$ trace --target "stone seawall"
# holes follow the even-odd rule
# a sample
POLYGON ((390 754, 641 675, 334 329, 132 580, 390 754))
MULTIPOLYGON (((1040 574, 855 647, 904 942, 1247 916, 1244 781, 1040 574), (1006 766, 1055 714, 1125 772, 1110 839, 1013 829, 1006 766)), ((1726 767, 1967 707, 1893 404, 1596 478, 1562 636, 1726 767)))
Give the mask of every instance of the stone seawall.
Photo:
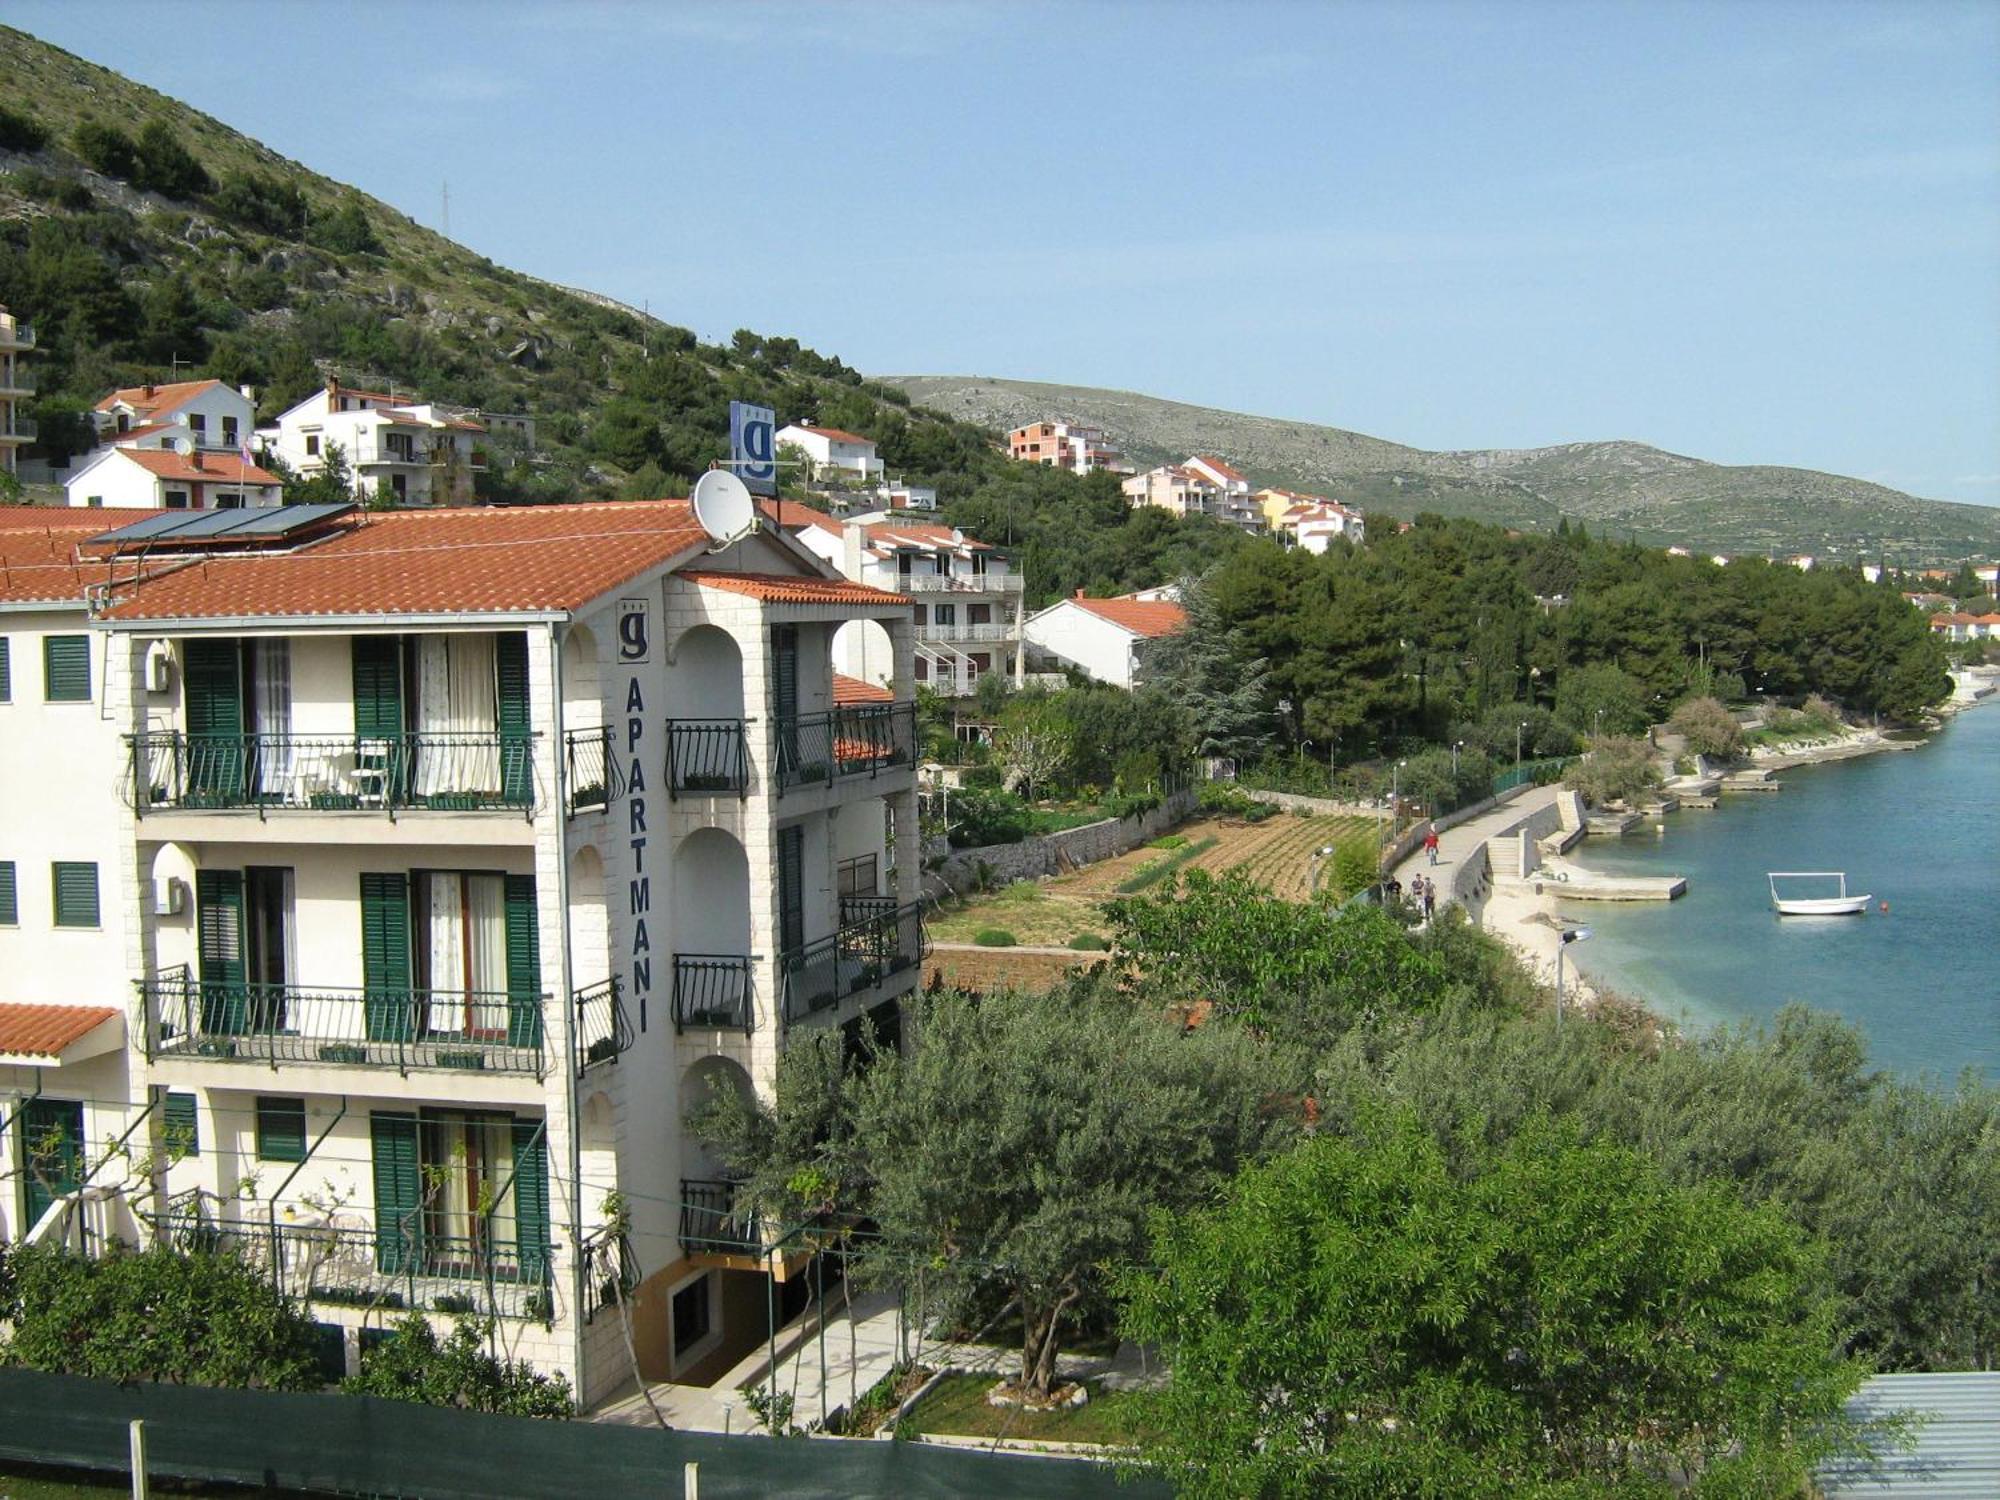
POLYGON ((936 899, 948 890, 962 895, 979 887, 983 879, 989 885, 1060 874, 1119 855, 1158 836, 1187 819, 1198 804, 1198 790, 1190 788, 1169 795, 1156 810, 1131 817, 1106 820, 1013 843, 951 851, 935 868, 924 871, 925 895, 936 899))

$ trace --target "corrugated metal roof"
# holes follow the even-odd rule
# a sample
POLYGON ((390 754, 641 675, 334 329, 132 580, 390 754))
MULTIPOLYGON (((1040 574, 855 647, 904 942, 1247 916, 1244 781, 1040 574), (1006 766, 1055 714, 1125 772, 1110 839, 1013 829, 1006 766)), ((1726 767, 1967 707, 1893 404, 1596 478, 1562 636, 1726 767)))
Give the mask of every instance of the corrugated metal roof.
POLYGON ((1924 1500, 1993 1500, 2000 1495, 2000 1371, 1876 1376, 1849 1403, 1849 1410, 1865 1421, 1881 1420, 1896 1412, 1912 1413, 1920 1420, 1913 1449, 1887 1454, 1872 1465, 1840 1464, 1829 1468, 1820 1476, 1826 1495, 1841 1500, 1863 1497, 1920 1497, 1924 1500))

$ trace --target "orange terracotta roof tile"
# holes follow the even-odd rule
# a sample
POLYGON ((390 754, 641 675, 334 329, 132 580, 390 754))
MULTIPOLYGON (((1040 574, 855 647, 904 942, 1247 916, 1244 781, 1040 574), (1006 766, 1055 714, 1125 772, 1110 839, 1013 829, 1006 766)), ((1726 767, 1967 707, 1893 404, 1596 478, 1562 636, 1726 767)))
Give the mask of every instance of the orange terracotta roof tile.
POLYGON ((845 430, 804 424, 793 424, 800 430, 812 433, 836 441, 873 446, 874 440, 845 430))
POLYGON ((893 701, 893 693, 887 688, 836 671, 832 676, 832 697, 836 705, 893 701))
POLYGON ((173 410, 206 391, 223 386, 221 381, 213 379, 117 389, 100 400, 94 410, 107 413, 120 403, 138 410, 159 414, 173 410))
POLYGON ((1091 613, 1142 637, 1157 638, 1171 634, 1186 626, 1187 614, 1181 605, 1166 600, 1151 601, 1123 597, 1108 599, 1075 598, 1070 602, 1091 613))
POLYGON ((66 1050, 101 1025, 118 1017, 120 1012, 113 1007, 0 1003, 0 1055, 56 1059, 66 1050))
POLYGON ((258 617, 331 617, 453 613, 525 613, 569 611, 654 568, 691 555, 710 540, 681 500, 371 513, 331 537, 284 553, 211 555, 123 590, 103 618, 113 621, 258 617))
POLYGON ((121 454, 160 478, 194 482, 229 483, 274 487, 282 484, 281 477, 253 464, 246 464, 239 455, 210 451, 188 456, 166 449, 120 449, 121 454))
POLYGON ((0 506, 0 604, 81 602, 86 584, 104 581, 104 565, 76 552, 79 541, 158 514, 155 509, 0 506))
POLYGON ((913 602, 899 595, 841 579, 826 579, 792 575, 774 575, 697 570, 681 572, 679 576, 697 584, 774 603, 843 604, 908 608, 913 602))
POLYGON ((830 516, 800 502, 792 501, 779 502, 771 499, 759 499, 756 503, 758 511, 775 524, 781 522, 786 529, 804 529, 809 527, 837 536, 842 535, 842 526, 830 516))
POLYGON ((1231 481, 1247 482, 1244 476, 1219 457, 1211 455, 1199 455, 1194 459, 1189 460, 1190 464, 1198 461, 1224 478, 1231 481))

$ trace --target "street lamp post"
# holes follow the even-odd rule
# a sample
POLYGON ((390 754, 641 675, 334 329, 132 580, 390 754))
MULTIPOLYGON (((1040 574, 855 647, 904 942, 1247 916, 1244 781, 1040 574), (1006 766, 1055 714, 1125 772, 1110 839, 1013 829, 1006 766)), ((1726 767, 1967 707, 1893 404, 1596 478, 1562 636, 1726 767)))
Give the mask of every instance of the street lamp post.
POLYGON ((1563 993, 1563 962, 1568 945, 1586 940, 1592 935, 1592 930, 1586 926, 1561 931, 1555 970, 1555 988, 1556 1022, 1559 1031, 1562 1027, 1564 1016, 1563 993))
POLYGON ((1453 751, 1453 774, 1456 779, 1459 769, 1459 759, 1464 741, 1454 742, 1453 751))
POLYGON ((1527 721, 1519 721, 1517 725, 1516 742, 1516 767, 1517 775, 1520 770, 1522 762, 1522 734, 1528 726, 1527 721))
POLYGON ((1596 739, 1601 742, 1602 738, 1602 719, 1604 710, 1601 707, 1595 710, 1595 717, 1596 739))

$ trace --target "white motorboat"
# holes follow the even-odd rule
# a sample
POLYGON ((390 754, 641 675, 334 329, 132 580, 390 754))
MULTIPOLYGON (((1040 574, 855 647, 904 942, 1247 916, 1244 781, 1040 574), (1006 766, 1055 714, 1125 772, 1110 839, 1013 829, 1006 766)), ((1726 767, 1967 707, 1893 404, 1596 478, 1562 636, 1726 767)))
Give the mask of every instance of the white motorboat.
POLYGON ((1802 916, 1851 915, 1864 913, 1872 898, 1871 894, 1849 895, 1844 872, 1767 872, 1773 904, 1779 915, 1802 916), (1779 881, 1831 881, 1836 883, 1836 894, 1807 897, 1781 894, 1779 885, 1779 881))

